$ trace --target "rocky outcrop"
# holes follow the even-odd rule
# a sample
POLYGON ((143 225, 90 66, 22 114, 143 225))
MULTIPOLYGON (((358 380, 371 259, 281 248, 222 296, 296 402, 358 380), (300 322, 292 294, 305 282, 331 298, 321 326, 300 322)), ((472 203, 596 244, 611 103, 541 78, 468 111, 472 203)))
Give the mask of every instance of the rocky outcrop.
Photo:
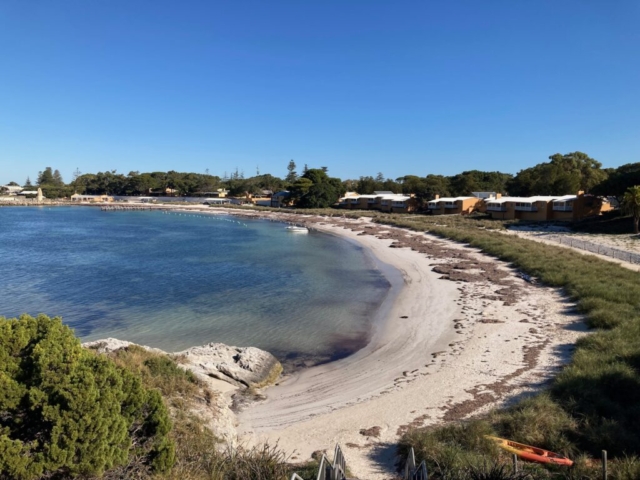
MULTIPOLYGON (((175 357, 183 367, 190 370, 197 375, 219 379, 240 388, 260 388, 275 382, 282 371, 282 367, 279 361, 269 352, 253 347, 238 347, 230 346, 220 343, 212 343, 202 346, 192 347, 184 351, 168 355, 175 357)), ((100 353, 106 353, 119 350, 137 344, 112 338, 84 343, 84 347, 93 349, 100 353)), ((148 350, 163 354, 168 354, 161 350, 145 346, 140 346, 148 350)))
POLYGON ((197 374, 204 375, 226 381, 237 386, 256 388, 264 387, 276 381, 282 371, 282 367, 278 360, 268 352, 254 347, 234 347, 219 343, 211 343, 204 346, 193 347, 177 354, 188 368, 197 374))
POLYGON ((93 350, 99 353, 107 353, 112 352, 129 347, 129 346, 136 345, 150 351, 162 354, 168 354, 160 349, 134 344, 134 343, 113 338, 108 338, 95 341, 82 343, 82 346, 93 350))
POLYGON ((202 419, 203 424, 209 427, 217 437, 234 446, 237 440, 236 423, 237 419, 232 406, 242 404, 242 401, 236 401, 236 397, 245 398, 243 391, 263 387, 275 382, 282 371, 282 367, 278 360, 268 352, 254 347, 234 347, 219 343, 211 343, 207 345, 194 347, 178 353, 167 353, 161 350, 112 338, 84 343, 84 347, 92 349, 100 353, 109 353, 135 345, 156 353, 170 356, 183 368, 191 371, 197 375, 214 395, 205 402, 195 400, 190 407, 191 411, 202 419), (222 384, 218 380, 231 384, 233 388, 222 384))

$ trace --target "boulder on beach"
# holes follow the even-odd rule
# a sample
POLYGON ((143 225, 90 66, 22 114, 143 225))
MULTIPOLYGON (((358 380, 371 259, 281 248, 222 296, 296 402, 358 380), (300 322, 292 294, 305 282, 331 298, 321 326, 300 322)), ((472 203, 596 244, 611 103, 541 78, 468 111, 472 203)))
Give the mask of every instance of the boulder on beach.
POLYGON ((176 354, 184 357, 190 368, 195 374, 201 374, 220 379, 230 383, 248 387, 259 388, 275 382, 282 371, 282 367, 279 361, 269 352, 253 347, 238 347, 230 346, 220 343, 211 343, 204 346, 196 346, 176 354))

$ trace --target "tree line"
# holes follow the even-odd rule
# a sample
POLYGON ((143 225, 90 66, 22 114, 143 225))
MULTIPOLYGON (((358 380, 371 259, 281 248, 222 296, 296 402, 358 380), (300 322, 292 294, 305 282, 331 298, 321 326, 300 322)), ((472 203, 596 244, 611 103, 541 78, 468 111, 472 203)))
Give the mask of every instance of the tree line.
POLYGON ((287 166, 287 174, 284 179, 267 173, 246 178, 237 170, 224 178, 206 173, 162 172, 144 172, 133 171, 126 174, 110 171, 83 174, 77 170, 68 184, 64 182, 59 171, 48 167, 39 173, 35 185, 28 178, 24 186, 27 190, 40 187, 48 198, 68 197, 75 193, 86 194, 137 195, 141 196, 169 191, 178 196, 201 195, 223 189, 228 190, 230 196, 246 196, 259 194, 266 190, 272 191, 289 190, 300 206, 316 207, 331 205, 346 191, 355 191, 361 194, 370 194, 376 191, 390 191, 397 193, 414 194, 423 204, 437 196, 465 196, 474 191, 497 192, 511 196, 562 195, 575 193, 580 190, 598 195, 614 196, 621 200, 628 188, 640 184, 640 162, 627 164, 617 168, 603 168, 600 162, 581 152, 551 155, 548 161, 520 171, 516 175, 495 171, 469 170, 450 176, 428 174, 424 176, 406 175, 395 179, 385 178, 384 173, 345 180, 329 176, 327 167, 309 168, 305 165, 303 171, 298 174, 296 164, 292 159, 287 166))

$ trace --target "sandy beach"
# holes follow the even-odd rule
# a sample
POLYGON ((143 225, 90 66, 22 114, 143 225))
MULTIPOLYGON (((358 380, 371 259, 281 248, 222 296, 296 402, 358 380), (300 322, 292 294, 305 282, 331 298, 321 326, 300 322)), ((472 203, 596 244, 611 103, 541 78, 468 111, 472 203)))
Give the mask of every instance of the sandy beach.
MULTIPOLYGON (((570 303, 558 291, 524 279, 506 264, 468 247, 427 234, 372 223, 366 218, 356 220, 217 208, 181 208, 196 213, 240 215, 308 225, 312 229, 356 241, 373 256, 392 287, 372 321, 372 335, 368 345, 349 357, 330 363, 301 370, 281 379, 276 385, 261 391, 264 400, 248 404, 237 416, 237 430, 240 442, 251 445, 266 441, 276 444, 288 454, 291 462, 306 462, 315 451, 331 452, 337 442, 342 446, 349 467, 354 476, 373 480, 394 478, 395 449, 399 438, 408 428, 464 419, 539 390, 569 359, 576 340, 586 333, 586 328, 570 303)), ((224 393, 230 404, 233 389, 224 393)))
POLYGON ((315 229, 357 241, 382 263, 393 268, 384 270, 392 285, 389 296, 376 316, 371 343, 348 358, 304 370, 284 379, 264 392, 266 400, 249 406, 238 415, 240 439, 249 443, 276 442, 296 461, 307 461, 315 450, 330 451, 336 443, 340 443, 353 473, 361 478, 376 479, 392 478, 395 458, 395 444, 406 428, 466 418, 539 389, 569 358, 575 342, 587 329, 558 291, 527 282, 505 264, 469 248, 428 235, 369 223, 368 219, 353 220, 295 216, 295 221, 306 224, 315 229))

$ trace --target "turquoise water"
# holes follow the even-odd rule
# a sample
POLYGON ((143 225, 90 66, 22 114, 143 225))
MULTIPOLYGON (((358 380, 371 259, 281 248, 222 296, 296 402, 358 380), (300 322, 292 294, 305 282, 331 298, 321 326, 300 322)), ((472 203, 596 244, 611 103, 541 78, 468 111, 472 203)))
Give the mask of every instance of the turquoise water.
POLYGON ((22 313, 60 315, 84 342, 110 336, 172 351, 176 351, 214 341, 241 346, 258 346, 294 363, 303 359, 321 361, 346 355, 361 347, 366 342, 372 315, 388 291, 389 285, 368 253, 356 244, 337 237, 315 232, 306 235, 286 233, 282 223, 203 214, 182 214, 144 211, 136 212, 105 212, 89 207, 27 208, 6 207, 0 210, 0 316, 13 317, 22 313))

